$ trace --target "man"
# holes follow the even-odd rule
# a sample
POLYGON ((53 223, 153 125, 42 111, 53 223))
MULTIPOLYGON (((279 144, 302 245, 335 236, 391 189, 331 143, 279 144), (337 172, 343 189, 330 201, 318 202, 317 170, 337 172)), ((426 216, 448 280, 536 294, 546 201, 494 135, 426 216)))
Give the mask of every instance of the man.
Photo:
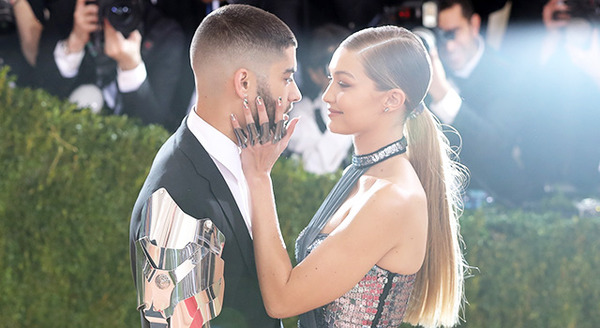
MULTIPOLYGON (((211 322, 211 327, 280 327, 282 322, 268 317, 264 308, 258 284, 254 259, 247 184, 242 171, 237 140, 229 117, 234 113, 242 126, 246 126, 242 108, 248 102, 258 122, 256 107, 254 100, 259 95, 266 106, 272 122, 278 96, 288 109, 302 98, 293 78, 297 66, 295 54, 296 40, 290 29, 277 17, 260 9, 245 5, 226 5, 208 15, 199 26, 193 38, 190 53, 198 97, 194 108, 183 121, 180 127, 159 150, 133 210, 130 231, 132 265, 135 272, 135 254, 134 245, 140 225, 143 206, 152 193, 162 187, 166 188, 174 200, 185 213, 199 219, 209 218, 225 236, 225 245, 223 250, 225 290, 222 312, 211 322)), ((142 318, 143 327, 148 323, 142 318)))
POLYGON ((599 6, 598 2, 574 1, 565 2, 556 0, 549 0, 543 7, 542 15, 545 31, 539 34, 541 45, 531 51, 536 57, 535 65, 531 65, 530 84, 537 86, 528 93, 534 105, 530 110, 532 119, 528 131, 528 142, 530 150, 525 152, 536 165, 536 173, 543 182, 547 191, 567 194, 571 197, 583 198, 598 194, 600 183, 599 165, 600 159, 600 135, 597 130, 600 119, 600 39, 600 30, 597 24, 598 11, 594 8, 599 6))
MULTIPOLYGON (((524 164, 519 157, 519 125, 525 122, 519 114, 520 98, 520 79, 513 68, 496 53, 486 45, 480 33, 481 17, 473 11, 472 3, 467 0, 447 0, 440 3, 438 18, 437 49, 432 51, 433 77, 429 95, 431 109, 443 123, 454 125, 462 139, 461 161, 469 168, 471 177, 470 188, 483 190, 500 202, 516 204, 529 196, 530 189, 537 187, 527 181, 524 164)), ((456 140, 455 136, 450 134, 449 137, 455 145, 461 142, 456 140)))
POLYGON ((183 31, 177 22, 166 17, 151 4, 150 0, 127 1, 131 12, 126 20, 115 13, 111 16, 121 20, 120 26, 113 26, 108 18, 106 1, 72 0, 56 0, 51 5, 50 10, 51 14, 49 26, 43 37, 43 56, 39 56, 41 73, 39 78, 41 86, 52 93, 62 97, 70 96, 73 101, 86 104, 94 93, 89 91, 78 97, 82 86, 88 90, 96 90, 95 94, 100 94, 98 102, 112 114, 126 114, 140 119, 147 124, 160 124, 171 130, 175 130, 185 115, 186 108, 172 108, 178 81, 184 68, 185 52, 185 41, 183 31))

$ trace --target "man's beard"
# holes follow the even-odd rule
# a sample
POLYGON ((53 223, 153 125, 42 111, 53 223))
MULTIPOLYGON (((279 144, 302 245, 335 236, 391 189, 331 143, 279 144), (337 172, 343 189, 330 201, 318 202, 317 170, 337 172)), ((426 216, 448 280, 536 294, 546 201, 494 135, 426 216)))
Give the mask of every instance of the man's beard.
MULTIPOLYGON (((267 115, 269 120, 270 126, 273 126, 275 122, 275 117, 276 101, 269 90, 269 86, 268 82, 263 76, 258 78, 257 94, 261 97, 266 108, 267 115)), ((258 110, 254 116, 255 122, 259 122, 258 115, 258 110)))

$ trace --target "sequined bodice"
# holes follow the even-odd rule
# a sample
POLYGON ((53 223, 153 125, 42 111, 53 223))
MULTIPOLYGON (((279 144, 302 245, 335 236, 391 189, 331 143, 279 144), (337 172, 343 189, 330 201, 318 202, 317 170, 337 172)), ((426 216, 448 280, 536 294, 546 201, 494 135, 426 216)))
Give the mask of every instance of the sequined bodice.
MULTIPOLYGON (((320 328, 373 327, 398 327, 402 322, 414 284, 416 274, 408 275, 403 275, 390 272, 375 265, 352 289, 339 298, 317 310, 316 322, 320 328)), ((308 248, 309 252, 316 248, 327 236, 326 234, 319 234, 312 244, 308 248)))

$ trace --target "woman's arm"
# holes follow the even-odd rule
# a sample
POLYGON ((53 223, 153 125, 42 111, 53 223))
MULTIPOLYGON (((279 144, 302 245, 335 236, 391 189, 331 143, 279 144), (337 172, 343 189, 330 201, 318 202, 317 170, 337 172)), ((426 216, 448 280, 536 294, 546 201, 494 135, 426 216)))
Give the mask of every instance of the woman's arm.
MULTIPOLYGON (((337 227, 322 244, 297 266, 293 268, 285 248, 278 223, 270 175, 271 167, 285 147, 297 121, 291 121, 289 133, 278 144, 250 145, 242 151, 242 163, 251 195, 251 211, 254 246, 258 277, 265 306, 270 316, 281 318, 296 315, 326 304, 336 299, 352 288, 366 273, 388 253, 397 252, 394 257, 406 263, 404 273, 414 273, 420 266, 423 257, 427 225, 421 220, 424 201, 417 196, 406 193, 390 183, 385 183, 376 188, 372 188, 362 202, 353 205, 342 224, 337 227)), ((263 106, 258 105, 261 123, 266 121, 266 113, 263 106)), ((254 122, 248 108, 245 115, 247 122, 254 122)), ((275 117, 283 117, 283 109, 277 108, 275 117)), ((239 127, 238 122, 234 120, 234 127, 239 127)))

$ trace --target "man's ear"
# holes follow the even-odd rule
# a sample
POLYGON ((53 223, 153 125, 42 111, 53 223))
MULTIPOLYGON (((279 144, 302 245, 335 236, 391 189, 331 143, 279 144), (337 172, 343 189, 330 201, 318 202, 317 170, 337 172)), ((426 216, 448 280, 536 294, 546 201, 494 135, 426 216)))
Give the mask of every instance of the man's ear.
POLYGON ((388 108, 388 111, 392 111, 404 108, 404 105, 406 100, 406 96, 404 92, 400 89, 396 88, 397 89, 392 89, 386 92, 385 96, 384 105, 385 108, 388 108))
POLYGON ((479 14, 475 13, 471 16, 470 22, 471 28, 472 26, 473 35, 476 36, 479 34, 481 26, 481 18, 479 14))
POLYGON ((251 82, 250 72, 245 68, 240 68, 234 72, 234 86, 236 94, 242 99, 247 97, 250 88, 252 83, 251 82))

